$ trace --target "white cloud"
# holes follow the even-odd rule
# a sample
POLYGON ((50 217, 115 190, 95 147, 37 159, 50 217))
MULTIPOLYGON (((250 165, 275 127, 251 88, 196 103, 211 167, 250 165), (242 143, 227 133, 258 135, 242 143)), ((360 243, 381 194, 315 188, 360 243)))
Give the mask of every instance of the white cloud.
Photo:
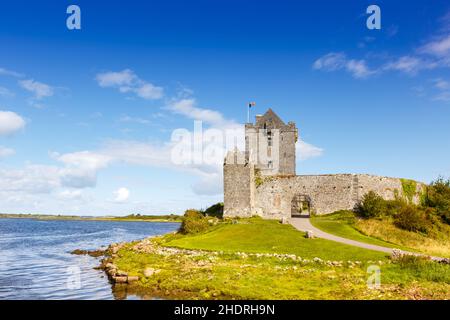
POLYGON ((350 60, 346 63, 345 67, 347 71, 353 75, 353 77, 361 79, 361 78, 365 78, 376 73, 376 71, 370 70, 364 60, 350 60))
POLYGON ((296 144, 296 155, 298 159, 302 161, 313 158, 318 157, 322 155, 324 151, 323 149, 315 146, 304 141, 300 139, 299 139, 296 144))
POLYGON ((22 130, 25 126, 26 123, 24 119, 19 115, 11 111, 0 111, 0 136, 5 136, 10 135, 18 131, 22 130))
POLYGON ((13 77, 19 78, 24 76, 23 74, 10 70, 4 68, 0 68, 0 75, 12 76, 13 77))
POLYGON ((163 89, 160 87, 154 86, 153 84, 149 83, 142 83, 136 88, 132 89, 139 97, 150 100, 153 99, 160 99, 163 95, 163 89))
POLYGON ((339 53, 331 52, 316 60, 313 65, 313 68, 317 70, 330 71, 335 71, 341 69, 345 66, 346 62, 346 55, 343 53, 339 53))
POLYGON ((1 146, 0 147, 0 161, 3 157, 4 158, 11 156, 15 154, 15 150, 1 146))
POLYGON ((350 73, 354 77, 359 79, 366 78, 376 73, 376 70, 371 70, 367 65, 366 61, 362 60, 348 59, 345 54, 341 52, 339 53, 331 52, 316 60, 313 64, 313 69, 318 70, 326 71, 328 72, 340 70, 345 70, 350 73))
POLYGON ((124 70, 119 72, 111 72, 101 73, 97 74, 96 79, 98 83, 101 87, 120 87, 129 86, 136 80, 137 76, 129 69, 124 70))
POLYGON ((106 168, 112 160, 112 158, 104 154, 87 151, 80 151, 82 152, 77 152, 60 155, 54 152, 52 156, 59 161, 66 165, 64 168, 60 169, 60 176, 62 185, 69 187, 76 188, 95 187, 97 180, 97 172, 101 169, 106 168))
MULTIPOLYGON (((203 139, 193 134, 192 130, 186 130, 190 136, 189 141, 182 142, 189 149, 196 143, 202 144, 204 150, 213 150, 206 159, 198 163, 193 161, 180 164, 173 161, 172 153, 175 142, 152 141, 148 142, 121 140, 109 140, 97 150, 73 152, 64 154, 54 153, 49 154, 60 164, 53 166, 29 166, 21 170, 7 170, 0 172, 0 191, 4 182, 6 188, 3 192, 18 199, 36 193, 43 192, 55 194, 56 199, 82 199, 82 189, 96 186, 98 172, 112 165, 120 163, 178 170, 198 177, 197 182, 192 185, 193 191, 200 195, 213 195, 222 193, 223 175, 223 158, 227 147, 228 129, 235 135, 233 141, 238 140, 238 146, 242 151, 244 143, 243 125, 225 117, 220 111, 198 107, 195 99, 184 96, 178 100, 172 100, 165 109, 175 114, 191 119, 204 121, 205 125, 203 129, 203 139), (216 133, 222 134, 223 140, 207 140, 206 138, 216 133)), ((126 87, 135 82, 134 76, 129 72, 111 74, 99 78, 99 85, 104 86, 126 87)), ((300 160, 318 156, 322 153, 322 149, 301 142, 300 160)), ((121 188, 115 191, 115 201, 124 202, 128 200, 130 192, 125 188, 121 188)), ((134 118, 125 115, 120 121, 133 121, 147 124, 147 119, 134 118)))
POLYGON ((433 80, 435 87, 441 90, 445 90, 450 89, 450 82, 447 81, 441 78, 438 78, 433 80))
POLYGON ((130 193, 130 191, 126 188, 122 187, 120 188, 114 192, 115 197, 114 202, 120 203, 124 203, 125 202, 129 199, 130 193))
POLYGON ((28 79, 26 80, 21 80, 19 81, 19 85, 26 90, 34 94, 34 98, 37 100, 40 100, 45 97, 49 97, 54 95, 54 90, 50 85, 40 82, 36 81, 32 79, 28 79))
POLYGON ((8 192, 30 194, 50 193, 56 188, 60 186, 59 173, 59 169, 53 166, 37 165, 27 165, 22 169, 0 169, 0 188, 1 192, 8 192))
POLYGON ((432 101, 436 101, 445 102, 445 103, 450 102, 450 82, 441 78, 437 78, 431 80, 436 90, 434 91, 437 91, 431 98, 432 101))
POLYGON ((150 100, 154 100, 159 99, 163 97, 164 92, 163 88, 154 85, 139 78, 131 69, 126 69, 121 71, 117 72, 112 71, 103 73, 96 74, 96 80, 99 86, 106 88, 107 87, 117 88, 121 93, 127 93, 131 92, 144 99, 150 100))
POLYGON ((330 72, 333 71, 344 70, 351 74, 355 79, 362 79, 377 74, 388 71, 397 71, 411 75, 415 75, 422 70, 430 70, 442 66, 442 62, 434 60, 426 59, 422 57, 411 55, 402 56, 384 64, 379 64, 377 67, 371 68, 367 65, 367 61, 363 59, 358 60, 354 59, 348 59, 344 53, 330 53, 316 60, 313 65, 313 69, 330 72))
MULTIPOLYGON (((370 69, 365 59, 351 59, 343 52, 332 52, 325 55, 316 60, 313 64, 313 69, 330 72, 335 71, 344 70, 350 73, 357 79, 366 78, 372 75, 390 71, 396 71, 411 75, 414 75, 423 70, 430 70, 445 67, 450 67, 450 35, 447 28, 444 33, 423 45, 409 54, 392 58, 388 60, 387 56, 377 55, 378 60, 370 61, 372 66, 370 69)), ((365 56, 373 58, 376 56, 368 54, 365 56)))
POLYGON ((413 56, 402 56, 396 60, 388 63, 383 66, 383 70, 393 70, 402 72, 413 75, 417 73, 418 71, 428 69, 432 69, 438 66, 437 65, 436 62, 430 61, 425 60, 421 58, 413 56))
POLYGON ((216 127, 232 127, 238 125, 235 121, 226 119, 224 117, 220 112, 214 110, 197 107, 195 99, 191 98, 182 98, 184 99, 176 100, 172 101, 166 108, 176 114, 179 114, 191 119, 195 120, 199 120, 216 127))
POLYGON ((446 102, 450 102, 450 91, 445 91, 436 95, 432 100, 437 101, 446 102))
MULTIPOLYGON (((244 134, 243 125, 227 119, 219 111, 197 107, 194 99, 182 99, 178 101, 173 101, 168 107, 169 111, 197 120, 202 120, 211 126, 203 129, 203 137, 194 135, 192 131, 185 129, 188 139, 183 141, 165 142, 156 141, 152 142, 144 142, 128 140, 110 140, 96 152, 91 152, 89 156, 107 160, 101 163, 103 168, 112 163, 122 162, 133 165, 167 168, 173 170, 178 170, 198 177, 198 181, 192 186, 194 192, 201 195, 221 194, 222 190, 223 178, 222 173, 224 156, 227 150, 234 148, 234 145, 226 145, 229 141, 233 142, 238 139, 238 149, 243 150, 244 146, 244 134), (173 161, 180 159, 173 153, 175 144, 179 147, 190 154, 185 161, 173 161), (195 154, 193 149, 195 145, 202 146, 201 158, 198 163, 192 158, 195 154), (224 139, 210 140, 206 138, 217 135, 224 139)), ((300 140, 297 144, 298 159, 303 160, 314 158, 322 155, 324 150, 300 140)))
POLYGON ((439 57, 444 57, 449 55, 450 53, 450 36, 449 34, 439 37, 439 39, 433 40, 420 47, 418 51, 421 53, 427 54, 439 57))

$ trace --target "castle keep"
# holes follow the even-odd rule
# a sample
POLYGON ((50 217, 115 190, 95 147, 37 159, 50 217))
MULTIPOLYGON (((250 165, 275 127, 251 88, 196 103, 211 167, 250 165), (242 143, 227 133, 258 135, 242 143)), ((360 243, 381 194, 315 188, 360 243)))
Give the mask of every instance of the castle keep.
POLYGON ((245 124, 245 152, 236 150, 228 152, 224 164, 224 216, 232 217, 236 216, 243 217, 257 215, 267 218, 289 218, 295 216, 309 215, 310 213, 323 214, 331 213, 339 210, 352 209, 367 192, 373 191, 386 199, 393 199, 398 196, 407 198, 417 204, 425 185, 402 179, 360 174, 296 175, 296 162, 295 145, 298 139, 298 130, 293 122, 286 124, 270 109, 263 115, 256 117, 255 124, 249 123, 245 124), (405 195, 405 183, 415 186, 415 192, 405 195))

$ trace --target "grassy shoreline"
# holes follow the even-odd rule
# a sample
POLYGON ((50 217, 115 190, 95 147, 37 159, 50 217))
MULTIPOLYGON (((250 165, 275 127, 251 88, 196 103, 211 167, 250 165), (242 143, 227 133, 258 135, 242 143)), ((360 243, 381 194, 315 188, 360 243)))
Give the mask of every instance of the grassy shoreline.
POLYGON ((322 239, 307 239, 302 232, 297 231, 289 225, 283 225, 274 220, 251 219, 239 219, 236 223, 223 222, 203 232, 191 235, 171 234, 120 245, 104 262, 115 266, 114 272, 138 279, 129 285, 121 284, 114 285, 116 292, 126 292, 144 297, 159 296, 171 299, 185 298, 190 299, 450 299, 450 266, 428 261, 409 261, 402 263, 394 263, 383 253, 349 246, 322 239), (381 271, 381 286, 377 289, 368 288, 367 283, 368 276, 367 267, 376 265, 381 271))

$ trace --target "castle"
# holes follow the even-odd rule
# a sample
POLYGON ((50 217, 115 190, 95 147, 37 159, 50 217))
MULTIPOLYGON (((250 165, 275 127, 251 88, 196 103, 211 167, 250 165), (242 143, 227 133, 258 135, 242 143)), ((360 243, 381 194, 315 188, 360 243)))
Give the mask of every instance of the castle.
POLYGON ((393 199, 397 197, 403 197, 414 203, 419 203, 420 195, 424 189, 424 184, 410 180, 361 174, 296 175, 296 143, 298 139, 298 130, 294 122, 285 123, 270 109, 263 115, 257 115, 255 123, 246 123, 245 128, 245 151, 234 150, 227 153, 224 163, 224 217, 248 217, 256 215, 266 218, 278 219, 300 216, 308 216, 312 213, 321 214, 326 214, 341 210, 352 209, 368 191, 373 191, 386 199, 393 199))

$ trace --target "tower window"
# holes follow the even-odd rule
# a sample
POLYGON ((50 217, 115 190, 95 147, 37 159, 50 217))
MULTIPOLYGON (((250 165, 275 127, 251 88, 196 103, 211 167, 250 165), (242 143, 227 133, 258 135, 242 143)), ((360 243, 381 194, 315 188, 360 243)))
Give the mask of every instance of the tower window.
POLYGON ((272 161, 268 161, 268 168, 271 168, 269 169, 273 168, 273 162, 272 161))

